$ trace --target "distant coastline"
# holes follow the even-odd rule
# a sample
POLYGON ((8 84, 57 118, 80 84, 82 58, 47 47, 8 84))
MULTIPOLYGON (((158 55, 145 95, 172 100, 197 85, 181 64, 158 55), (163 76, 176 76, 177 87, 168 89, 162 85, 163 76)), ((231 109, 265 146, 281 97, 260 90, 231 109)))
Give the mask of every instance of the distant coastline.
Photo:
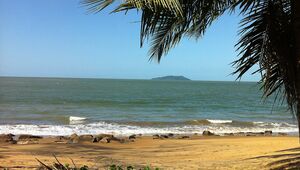
POLYGON ((183 76, 162 76, 164 77, 160 77, 152 78, 152 80, 174 80, 187 81, 191 81, 191 80, 183 76))

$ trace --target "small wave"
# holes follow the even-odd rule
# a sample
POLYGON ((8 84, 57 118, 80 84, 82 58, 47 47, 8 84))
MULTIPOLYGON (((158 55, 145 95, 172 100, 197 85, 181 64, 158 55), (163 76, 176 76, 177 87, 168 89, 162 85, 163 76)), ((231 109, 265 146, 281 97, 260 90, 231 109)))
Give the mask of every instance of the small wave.
POLYGON ((71 121, 83 121, 87 119, 88 118, 82 117, 70 116, 69 119, 71 121))
POLYGON ((209 122, 217 124, 230 123, 234 122, 231 120, 219 120, 207 119, 209 122))
POLYGON ((297 125, 284 122, 254 122, 255 125, 261 127, 295 127, 296 129, 297 125))
POLYGON ((100 122, 96 122, 94 123, 83 124, 57 125, 0 125, 0 134, 10 133, 15 134, 28 134, 44 136, 70 135, 74 133, 80 134, 99 134, 106 133, 113 134, 117 136, 124 136, 134 134, 141 134, 145 135, 160 134, 172 133, 177 134, 192 134, 196 133, 201 134, 205 130, 209 130, 217 134, 229 133, 248 132, 262 132, 267 130, 271 130, 275 133, 281 132, 288 133, 295 133, 299 130, 296 125, 291 125, 284 123, 264 123, 267 125, 251 126, 234 126, 230 124, 222 123, 211 124, 203 125, 176 125, 163 127, 159 127, 155 126, 147 127, 114 123, 100 122))
POLYGON ((201 120, 197 120, 185 121, 184 124, 191 125, 207 125, 211 124, 211 122, 205 119, 199 119, 201 120))

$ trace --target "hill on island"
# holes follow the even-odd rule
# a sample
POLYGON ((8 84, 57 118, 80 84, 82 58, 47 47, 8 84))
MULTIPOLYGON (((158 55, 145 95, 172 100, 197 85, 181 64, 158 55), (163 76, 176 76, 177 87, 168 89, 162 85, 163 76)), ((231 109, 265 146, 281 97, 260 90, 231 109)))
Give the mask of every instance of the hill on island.
POLYGON ((186 81, 191 79, 189 79, 183 76, 162 76, 164 77, 160 77, 152 78, 152 80, 181 80, 186 81))

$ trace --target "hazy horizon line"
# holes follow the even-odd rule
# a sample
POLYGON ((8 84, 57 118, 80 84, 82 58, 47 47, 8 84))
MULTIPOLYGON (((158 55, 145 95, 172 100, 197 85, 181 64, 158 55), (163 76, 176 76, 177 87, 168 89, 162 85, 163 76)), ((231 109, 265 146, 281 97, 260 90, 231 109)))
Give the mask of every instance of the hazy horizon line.
MULTIPOLYGON (((149 78, 116 78, 98 77, 77 77, 59 76, 10 76, 0 75, 0 78, 42 78, 59 79, 98 79, 115 80, 152 80, 152 78, 163 77, 165 76, 160 76, 149 78)), ((257 83, 260 81, 242 80, 214 80, 194 79, 190 79, 190 81, 198 81, 215 82, 250 82, 257 83)), ((164 75, 167 76, 184 76, 182 75, 164 75)), ((175 80, 157 80, 160 81, 177 81, 175 80)), ((176 80, 179 81, 183 81, 181 80, 176 80)), ((185 75, 184 77, 186 77, 185 75)))

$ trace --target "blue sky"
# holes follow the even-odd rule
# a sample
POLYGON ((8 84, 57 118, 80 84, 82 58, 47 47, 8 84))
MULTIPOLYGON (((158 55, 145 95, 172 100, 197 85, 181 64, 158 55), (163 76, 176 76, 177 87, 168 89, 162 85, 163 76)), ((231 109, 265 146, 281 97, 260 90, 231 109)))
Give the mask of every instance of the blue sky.
MULTIPOLYGON (((234 45, 237 40, 238 23, 241 17, 227 14, 223 16, 208 29, 205 36, 197 41, 193 39, 184 39, 175 49, 171 50, 169 54, 163 58, 160 64, 154 61, 150 62, 148 59, 148 44, 143 48, 139 48, 139 22, 139 16, 136 12, 132 12, 126 15, 122 13, 116 14, 110 14, 107 10, 97 14, 88 14, 85 8, 81 6, 77 0, 0 0, 0 76, 60 77, 108 78, 146 79, 158 76, 171 75, 182 75, 195 80, 235 80, 236 76, 229 75, 234 69, 229 64, 237 58, 234 45)), ((248 74, 241 80, 250 81, 255 81, 259 79, 259 75, 252 75, 248 74)))

